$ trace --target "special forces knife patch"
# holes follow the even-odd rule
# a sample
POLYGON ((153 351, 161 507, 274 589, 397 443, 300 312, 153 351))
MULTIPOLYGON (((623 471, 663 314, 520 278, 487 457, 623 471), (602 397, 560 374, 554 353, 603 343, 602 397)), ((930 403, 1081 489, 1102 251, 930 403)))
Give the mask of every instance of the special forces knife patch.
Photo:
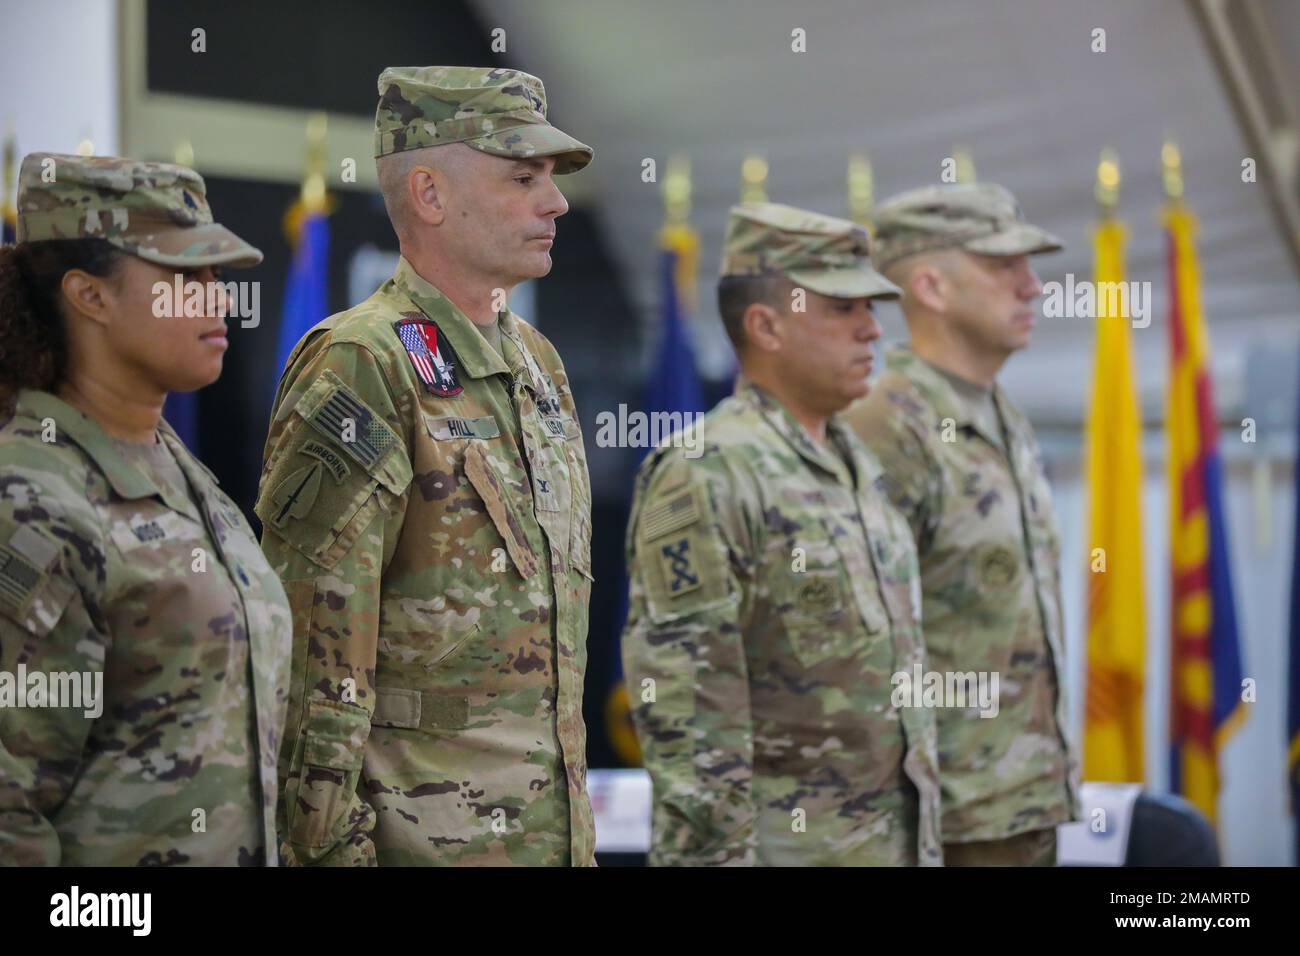
POLYGON ((394 323, 394 327, 420 379, 431 393, 443 397, 452 397, 463 391, 456 375, 456 356, 445 336, 435 322, 422 319, 405 319, 394 323))
POLYGON ((323 463, 316 461, 296 470, 286 477, 273 491, 271 496, 272 508, 270 520, 273 525, 281 528, 289 518, 303 519, 307 516, 320 491, 323 463))

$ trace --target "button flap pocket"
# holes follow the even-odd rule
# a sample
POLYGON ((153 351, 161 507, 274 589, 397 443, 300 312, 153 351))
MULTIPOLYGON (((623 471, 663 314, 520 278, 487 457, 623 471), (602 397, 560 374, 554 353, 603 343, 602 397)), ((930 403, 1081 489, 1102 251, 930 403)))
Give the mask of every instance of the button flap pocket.
POLYGON ((518 571, 525 579, 536 575, 538 568, 537 558, 528 542, 520 522, 508 503, 503 482, 481 443, 471 443, 465 455, 465 475, 484 503, 490 518, 506 545, 507 551, 518 571))

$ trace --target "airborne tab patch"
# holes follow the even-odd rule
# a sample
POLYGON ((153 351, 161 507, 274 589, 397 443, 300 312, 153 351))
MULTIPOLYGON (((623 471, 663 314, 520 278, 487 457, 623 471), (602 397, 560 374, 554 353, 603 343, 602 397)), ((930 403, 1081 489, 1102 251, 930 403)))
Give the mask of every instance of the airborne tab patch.
POLYGON ((350 470, 344 461, 334 450, 319 442, 312 440, 308 440, 299 447, 299 452, 321 461, 330 471, 337 483, 341 483, 349 474, 350 470))

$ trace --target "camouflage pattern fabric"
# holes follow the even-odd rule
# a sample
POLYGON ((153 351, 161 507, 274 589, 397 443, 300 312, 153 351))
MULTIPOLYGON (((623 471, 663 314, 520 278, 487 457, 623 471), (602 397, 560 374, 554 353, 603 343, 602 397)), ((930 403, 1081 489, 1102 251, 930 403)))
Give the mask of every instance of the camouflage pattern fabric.
POLYGON ((946 843, 944 849, 946 867, 1051 867, 1057 864, 1057 831, 1053 828, 1025 832, 1002 840, 961 843, 946 843))
POLYGON ((105 156, 88 157, 40 152, 28 154, 21 163, 17 204, 16 241, 100 238, 127 252, 157 264, 187 268, 215 265, 251 266, 262 262, 262 253, 213 220, 202 177, 188 167, 105 156))
POLYGON ((191 488, 187 501, 131 466, 96 422, 49 393, 24 390, 0 434, 0 673, 29 675, 91 674, 102 676, 102 713, 92 718, 82 706, 0 706, 0 863, 24 865, 276 865, 278 858, 275 825, 276 769, 285 712, 291 627, 285 595, 241 513, 163 421, 157 427, 191 488))
POLYGON ((430 67, 389 67, 378 78, 379 101, 376 114, 375 153, 376 158, 406 150, 462 142, 478 151, 509 158, 556 157, 555 174, 573 173, 588 165, 593 155, 592 149, 548 123, 546 94, 541 79, 526 73, 509 69, 444 66, 430 67))
POLYGON ((1003 256, 1052 252, 1063 248, 1060 238, 1027 222, 1014 196, 1003 187, 989 182, 923 186, 900 194, 881 204, 875 211, 875 260, 880 268, 885 268, 906 257, 924 252, 954 248, 985 255, 1003 256))
POLYGON ((742 379, 733 395, 702 420, 704 451, 698 459, 685 458, 681 448, 661 447, 649 456, 639 472, 627 541, 632 596, 622 652, 638 735, 654 788, 651 861, 655 865, 896 865, 941 863, 934 716, 927 708, 891 707, 892 675, 924 665, 915 549, 905 522, 873 486, 880 468, 849 431, 832 418, 828 433, 837 448, 820 447, 770 395, 742 379))
POLYGON ((282 774, 281 827, 300 862, 330 864, 592 864, 595 827, 587 795, 582 697, 591 573, 590 489, 582 437, 563 365, 546 338, 508 312, 501 313, 503 355, 494 352, 465 315, 402 259, 394 277, 362 304, 317 324, 294 349, 276 399, 256 510, 264 522, 263 549, 285 583, 295 618, 295 647, 282 774))
POLYGON ((1030 424, 999 388, 993 392, 1007 444, 984 432, 978 418, 942 374, 904 347, 888 351, 886 369, 867 397, 845 412, 845 419, 877 456, 886 473, 885 490, 912 527, 920 559, 926 644, 932 667, 941 672, 997 672, 1000 676, 999 712, 995 717, 970 719, 959 710, 938 712, 939 752, 943 789, 943 833, 945 842, 995 841, 1077 818, 1078 762, 1068 743, 1058 536, 1050 491, 1030 424))
POLYGON ((721 276, 783 274, 796 285, 827 296, 847 298, 862 297, 897 299, 900 289, 874 270, 870 260, 870 238, 866 229, 853 222, 779 204, 751 202, 731 207, 724 243, 721 276))

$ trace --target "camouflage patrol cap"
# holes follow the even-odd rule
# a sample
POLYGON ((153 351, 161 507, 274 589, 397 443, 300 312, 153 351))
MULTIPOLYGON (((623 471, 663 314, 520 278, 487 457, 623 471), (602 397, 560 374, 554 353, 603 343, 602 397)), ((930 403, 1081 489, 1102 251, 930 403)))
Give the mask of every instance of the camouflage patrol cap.
POLYGON ((853 222, 779 204, 750 202, 732 207, 724 241, 721 276, 739 276, 781 273, 798 285, 827 296, 842 298, 874 297, 897 298, 901 291, 871 267, 869 234, 863 227, 853 222))
POLYGON ((378 78, 379 102, 376 113, 375 150, 376 158, 410 149, 461 142, 479 151, 509 158, 556 157, 555 174, 576 172, 591 161, 593 149, 549 124, 544 86, 537 77, 515 70, 491 68, 446 66, 442 67, 389 67, 378 78))
POLYGON ((1050 252, 1064 248, 1061 239, 1026 221, 1015 198, 1006 188, 990 183, 963 183, 920 187, 895 196, 878 206, 875 215, 877 261, 882 269, 907 256, 938 249, 957 248, 988 255, 1004 256, 1050 252))
POLYGON ((156 264, 177 267, 199 267, 213 265, 252 266, 262 261, 261 252, 212 219, 202 176, 185 166, 105 156, 84 156, 38 152, 28 154, 21 164, 17 202, 16 238, 18 242, 66 239, 101 238, 124 251, 156 264))

